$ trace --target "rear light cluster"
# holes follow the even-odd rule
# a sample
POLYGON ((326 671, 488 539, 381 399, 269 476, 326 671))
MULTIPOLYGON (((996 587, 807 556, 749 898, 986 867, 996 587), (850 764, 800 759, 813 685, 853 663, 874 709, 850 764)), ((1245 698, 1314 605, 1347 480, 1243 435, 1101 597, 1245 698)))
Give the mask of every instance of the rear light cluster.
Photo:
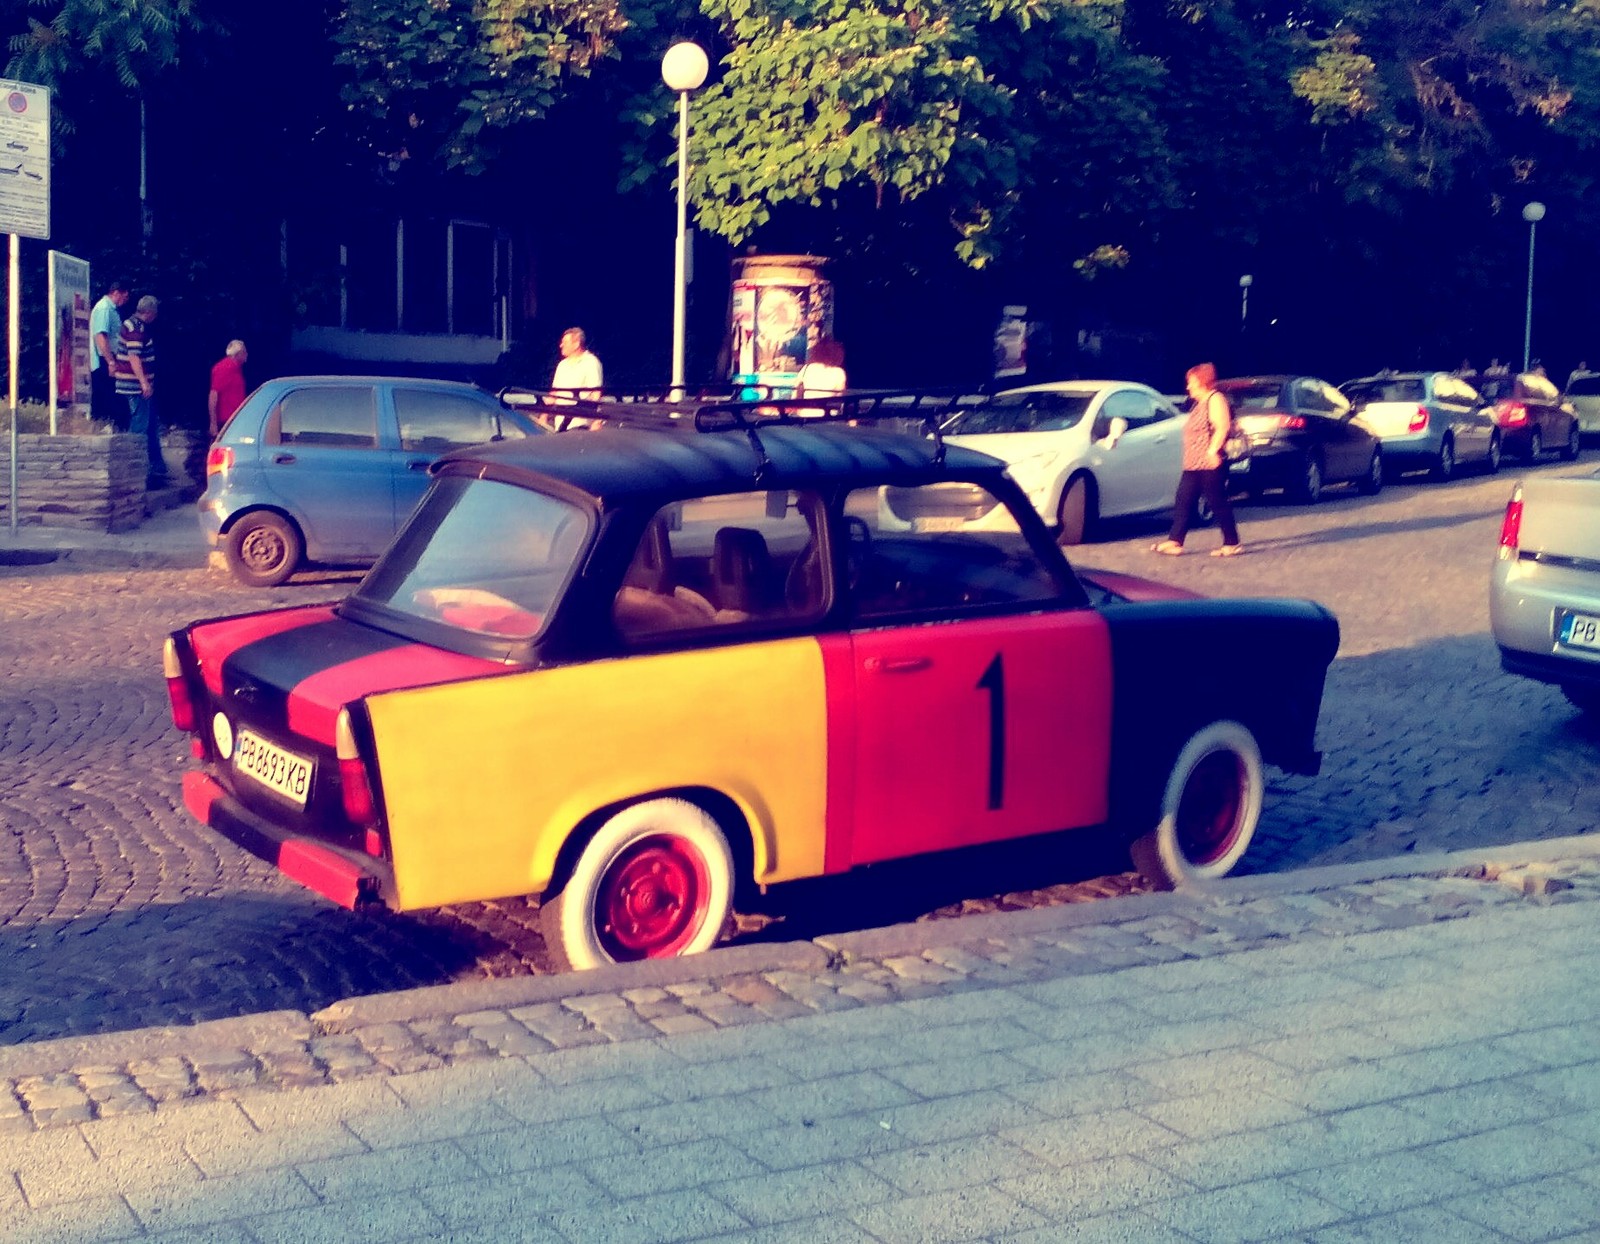
POLYGON ((1522 490, 1520 486, 1514 490, 1506 508, 1500 533, 1498 555, 1500 559, 1505 560, 1515 556, 1519 546, 1523 507, 1522 490))
POLYGON ((1282 429, 1303 429, 1306 425, 1306 420, 1303 416, 1295 415, 1281 415, 1277 421, 1277 426, 1282 429))
POLYGON ((169 636, 163 646, 163 669, 168 691, 173 724, 181 732, 193 734, 198 730, 196 708, 178 653, 175 640, 169 636))
POLYGON ((1408 424, 1408 433, 1416 433, 1424 431, 1429 427, 1429 414, 1426 407, 1419 405, 1412 415, 1408 424))
POLYGON ((1510 401, 1498 403, 1497 412, 1497 418, 1501 426, 1509 428, 1519 426, 1526 423, 1529 417, 1526 405, 1520 402, 1510 401))
POLYGON ((206 473, 208 477, 215 474, 223 473, 231 469, 235 462, 234 451, 229 447, 214 444, 208 451, 206 462, 206 473))
POLYGON ((360 754, 348 709, 341 709, 336 722, 335 747, 340 779, 343 810, 352 824, 368 829, 366 847, 369 853, 381 853, 381 841, 375 831, 378 822, 377 803, 366 765, 360 754), (376 844, 378 852, 372 850, 376 844))

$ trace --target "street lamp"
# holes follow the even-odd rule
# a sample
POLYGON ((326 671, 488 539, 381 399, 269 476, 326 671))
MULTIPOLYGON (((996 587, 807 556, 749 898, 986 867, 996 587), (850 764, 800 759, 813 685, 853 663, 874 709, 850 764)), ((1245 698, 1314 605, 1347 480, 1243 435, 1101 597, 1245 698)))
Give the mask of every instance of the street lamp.
POLYGON ((1538 222, 1544 218, 1546 211, 1545 205, 1537 201, 1531 201, 1522 209, 1522 217, 1529 225, 1529 245, 1523 371, 1527 372, 1531 365, 1531 332, 1533 301, 1534 253, 1536 226, 1538 222))
POLYGON ((1239 276, 1239 285, 1241 292, 1241 335, 1245 332, 1247 327, 1248 305, 1248 298, 1249 290, 1253 282, 1253 277, 1249 273, 1239 276))
POLYGON ((684 384, 684 371, 687 273, 686 188, 688 166, 689 94, 704 83, 709 67, 707 53, 693 41, 680 41, 669 47, 662 59, 662 77, 667 86, 678 94, 679 106, 678 135, 677 222, 674 273, 674 289, 671 381, 675 395, 681 395, 684 384))

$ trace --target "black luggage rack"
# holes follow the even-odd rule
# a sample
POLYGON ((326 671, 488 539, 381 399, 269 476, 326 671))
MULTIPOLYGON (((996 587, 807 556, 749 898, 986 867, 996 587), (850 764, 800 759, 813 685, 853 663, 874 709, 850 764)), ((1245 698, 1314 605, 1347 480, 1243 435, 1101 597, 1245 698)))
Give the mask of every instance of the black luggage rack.
POLYGON ((955 390, 913 389, 851 390, 828 396, 774 397, 767 385, 734 386, 605 392, 599 397, 584 397, 576 390, 504 389, 498 396, 510 406, 535 412, 557 431, 565 431, 577 421, 658 429, 670 427, 701 432, 743 431, 765 466, 768 460, 758 434, 763 427, 831 423, 886 423, 925 434, 935 442, 935 461, 942 464, 945 452, 942 430, 949 417, 957 411, 988 404, 992 395, 955 390))

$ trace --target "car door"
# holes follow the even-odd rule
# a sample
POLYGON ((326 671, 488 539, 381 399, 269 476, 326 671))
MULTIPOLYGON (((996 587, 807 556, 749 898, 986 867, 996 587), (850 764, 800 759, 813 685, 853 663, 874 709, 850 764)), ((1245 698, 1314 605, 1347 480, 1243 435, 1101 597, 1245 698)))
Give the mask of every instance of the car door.
POLYGON ((1100 513, 1109 516, 1146 513, 1170 506, 1181 469, 1183 419, 1155 393, 1132 387, 1118 387, 1107 391, 1094 415, 1093 439, 1100 443, 1111 429, 1112 420, 1121 419, 1128 424, 1125 431, 1112 447, 1102 450, 1096 478, 1100 489, 1100 513))
POLYGON ((1440 373, 1432 378, 1435 405, 1446 412, 1455 437, 1455 455, 1458 460, 1478 460, 1487 456, 1494 423, 1474 389, 1460 378, 1440 373))
POLYGON ((839 824, 830 811, 830 862, 861 864, 1104 821, 1106 813, 1111 695, 1109 638, 1103 618, 1084 605, 1020 532, 949 530, 941 489, 973 485, 931 485, 886 490, 896 523, 879 526, 873 488, 852 495, 847 607, 850 618, 848 670, 830 674, 830 729, 847 729, 853 776, 849 823, 839 824))
POLYGON ((270 492, 299 525, 306 538, 307 555, 314 560, 375 559, 395 533, 394 501, 390 459, 380 445, 378 398, 373 384, 353 382, 295 387, 281 396, 264 425, 263 476, 270 492))
POLYGON ((500 428, 495 402, 470 390, 455 390, 433 387, 396 385, 389 390, 398 449, 390 452, 390 466, 393 476, 395 528, 401 526, 420 501, 430 481, 429 468, 440 455, 452 449, 489 442, 500 428))
POLYGON ((1326 479, 1331 481, 1351 479, 1364 473, 1367 466, 1368 440, 1349 420, 1350 407, 1348 401, 1332 386, 1314 378, 1301 378, 1293 384, 1295 412, 1305 418, 1322 453, 1326 479))

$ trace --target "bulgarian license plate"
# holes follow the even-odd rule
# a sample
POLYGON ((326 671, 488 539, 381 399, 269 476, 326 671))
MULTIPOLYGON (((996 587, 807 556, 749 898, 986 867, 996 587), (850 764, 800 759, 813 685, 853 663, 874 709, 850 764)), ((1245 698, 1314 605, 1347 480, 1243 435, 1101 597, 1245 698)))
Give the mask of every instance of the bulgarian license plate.
POLYGON ((311 761, 279 747, 248 730, 240 730, 236 744, 234 762, 237 772, 267 787, 303 808, 310 790, 313 766, 311 761))
POLYGON ((1573 613, 1568 613, 1562 621, 1558 636, 1559 642, 1563 645, 1600 651, 1600 617, 1573 613))

